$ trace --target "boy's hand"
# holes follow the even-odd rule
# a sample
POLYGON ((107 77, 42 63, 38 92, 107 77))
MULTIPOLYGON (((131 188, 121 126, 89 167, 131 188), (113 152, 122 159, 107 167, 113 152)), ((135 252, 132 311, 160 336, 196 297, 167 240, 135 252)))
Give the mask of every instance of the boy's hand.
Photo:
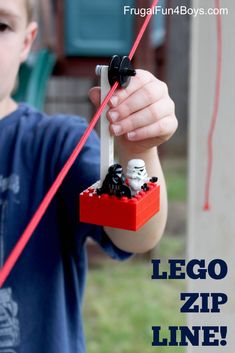
MULTIPOLYGON (((142 70, 137 70, 137 75, 131 79, 129 86, 125 89, 118 89, 114 94, 109 104, 110 108, 106 116, 110 122, 110 133, 119 137, 119 141, 125 148, 129 149, 133 152, 139 153, 156 146, 158 146, 169 139, 173 135, 177 128, 178 124, 175 113, 174 103, 169 96, 166 84, 156 78, 149 72, 142 70)), ((100 103, 100 88, 96 87, 90 90, 89 95, 92 102, 98 107, 100 103)))

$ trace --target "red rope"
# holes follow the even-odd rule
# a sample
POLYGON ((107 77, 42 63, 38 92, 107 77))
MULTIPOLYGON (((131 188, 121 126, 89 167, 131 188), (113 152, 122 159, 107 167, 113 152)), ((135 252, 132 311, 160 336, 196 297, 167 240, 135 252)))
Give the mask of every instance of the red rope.
MULTIPOLYGON (((213 164, 213 139, 216 125, 218 118, 219 107, 221 88, 222 66, 222 19, 220 14, 216 15, 217 23, 217 65, 215 95, 213 112, 209 131, 208 138, 208 161, 206 178, 205 191, 204 207, 203 208, 205 212, 211 209, 210 200, 211 181, 213 164)), ((221 8, 220 4, 220 0, 215 0, 215 6, 218 10, 221 8)))
POLYGON ((152 4, 150 13, 149 14, 146 18, 143 24, 135 41, 129 55, 129 58, 131 61, 136 51, 144 33, 145 32, 148 25, 152 16, 152 15, 155 5, 156 7, 159 1, 160 0, 154 0, 152 4))
MULTIPOLYGON (((85 144, 91 132, 95 126, 98 120, 113 94, 118 86, 117 81, 110 90, 101 105, 92 119, 83 136, 75 148, 71 155, 47 193, 36 212, 23 233, 1 269, 0 274, 0 287, 2 287, 18 259, 32 236, 32 235, 46 211, 52 200, 66 176, 79 154, 81 150, 85 144)), ((130 52, 129 57, 131 60, 140 42, 150 20, 153 13, 153 11, 147 15, 145 20, 134 44, 130 52)), ((157 4, 159 0, 154 0, 151 8, 153 9, 157 4)))

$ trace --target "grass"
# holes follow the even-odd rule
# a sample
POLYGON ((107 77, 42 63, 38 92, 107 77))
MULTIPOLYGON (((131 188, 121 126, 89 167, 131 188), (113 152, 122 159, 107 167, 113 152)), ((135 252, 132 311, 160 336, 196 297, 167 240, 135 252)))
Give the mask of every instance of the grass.
POLYGON ((154 251, 154 258, 161 258, 162 260, 166 262, 169 258, 184 258, 185 254, 185 250, 186 244, 185 236, 177 236, 177 237, 165 235, 164 236, 159 244, 154 251))
POLYGON ((168 159, 164 160, 162 164, 163 166, 164 171, 167 185, 169 202, 174 201, 186 201, 187 185, 187 167, 186 160, 177 158, 175 159, 168 159))
MULTIPOLYGON (((160 348, 152 347, 152 326, 163 326, 162 337, 167 337, 167 327, 171 325, 182 325, 186 322, 184 315, 179 313, 180 306, 179 293, 184 290, 185 285, 184 281, 161 280, 151 280, 152 265, 150 260, 148 261, 133 260, 123 263, 118 263, 110 261, 105 261, 97 268, 92 268, 89 273, 88 283, 88 287, 85 304, 85 326, 87 341, 87 349, 88 353, 151 353, 156 351, 160 353, 171 352, 184 352, 184 349, 179 347, 162 347, 160 348)), ((161 244, 159 252, 162 252, 163 258, 163 270, 167 270, 165 258, 168 249, 168 258, 170 252, 175 251, 171 256, 182 253, 182 240, 177 243, 178 239, 167 239, 171 237, 165 237, 161 244)))

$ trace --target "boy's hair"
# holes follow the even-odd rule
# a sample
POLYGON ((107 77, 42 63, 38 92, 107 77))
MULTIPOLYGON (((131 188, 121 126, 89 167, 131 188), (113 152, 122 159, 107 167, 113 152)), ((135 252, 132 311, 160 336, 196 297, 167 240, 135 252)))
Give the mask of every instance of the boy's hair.
POLYGON ((29 22, 33 20, 35 8, 35 0, 25 0, 26 2, 27 17, 28 21, 29 22))

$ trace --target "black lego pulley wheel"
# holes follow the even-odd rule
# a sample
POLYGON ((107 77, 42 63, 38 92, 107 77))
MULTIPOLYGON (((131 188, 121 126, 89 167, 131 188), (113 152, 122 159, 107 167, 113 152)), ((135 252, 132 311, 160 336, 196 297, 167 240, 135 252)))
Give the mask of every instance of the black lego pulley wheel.
POLYGON ((130 59, 126 56, 121 57, 117 55, 114 55, 111 60, 110 64, 109 65, 108 74, 109 82, 112 87, 117 80, 120 86, 120 87, 125 88, 129 85, 131 78, 131 77, 136 75, 136 71, 133 68, 130 59))

